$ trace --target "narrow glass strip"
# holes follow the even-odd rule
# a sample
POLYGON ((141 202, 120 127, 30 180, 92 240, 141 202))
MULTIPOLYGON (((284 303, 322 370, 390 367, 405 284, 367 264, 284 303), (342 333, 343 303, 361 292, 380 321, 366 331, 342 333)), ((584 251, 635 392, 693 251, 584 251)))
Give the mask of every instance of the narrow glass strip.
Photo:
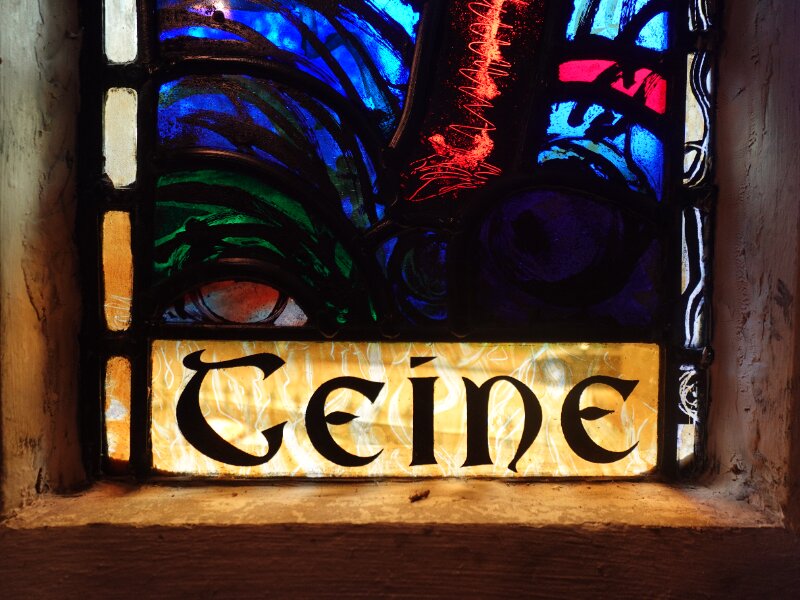
POLYGON ((681 292, 683 305, 684 344, 686 348, 700 349, 707 343, 706 324, 707 304, 708 260, 707 247, 705 242, 706 219, 700 210, 696 208, 691 208, 684 211, 682 218, 682 288, 681 292))
POLYGON ((134 61, 137 56, 137 17, 135 0, 104 0, 104 20, 105 24, 104 39, 104 46, 107 59, 113 63, 126 63, 134 61))
POLYGON ((131 315, 133 279, 133 264, 131 244, 131 222, 129 213, 122 211, 109 211, 104 215, 102 237, 102 253, 104 293, 104 310, 107 328, 112 331, 124 331, 131 325, 131 315))
POLYGON ((119 356, 110 357, 106 365, 104 405, 106 454, 113 468, 115 462, 119 466, 128 462, 130 458, 131 392, 131 363, 127 358, 119 356))
POLYGON ((135 182, 137 173, 136 162, 137 138, 137 111, 138 99, 136 91, 130 88, 110 88, 107 94, 104 115, 104 144, 105 172, 117 188, 131 185, 135 182))
POLYGON ((691 187, 701 186, 709 182, 711 171, 710 141, 711 137, 711 106, 712 100, 711 61, 708 53, 704 52, 690 53, 687 59, 687 74, 684 173, 684 184, 691 187))

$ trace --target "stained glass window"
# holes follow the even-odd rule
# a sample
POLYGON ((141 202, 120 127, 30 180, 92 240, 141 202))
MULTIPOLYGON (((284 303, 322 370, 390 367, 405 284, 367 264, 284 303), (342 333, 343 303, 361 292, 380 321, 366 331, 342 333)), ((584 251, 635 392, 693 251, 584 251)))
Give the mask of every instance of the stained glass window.
POLYGON ((85 9, 96 44, 88 43, 84 63, 85 112, 85 196, 96 226, 84 253, 98 268, 85 348, 100 397, 88 417, 87 453, 99 471, 147 476, 302 477, 613 477, 672 476, 695 460, 702 445, 709 346, 709 259, 713 212, 713 7, 708 0, 106 0, 102 9, 85 9))

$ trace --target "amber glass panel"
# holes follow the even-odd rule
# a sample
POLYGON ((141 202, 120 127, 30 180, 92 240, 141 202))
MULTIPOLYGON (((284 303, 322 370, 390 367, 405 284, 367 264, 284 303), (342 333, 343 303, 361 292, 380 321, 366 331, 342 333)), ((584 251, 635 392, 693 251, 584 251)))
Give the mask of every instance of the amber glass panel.
POLYGON ((104 145, 105 167, 106 173, 116 187, 124 187, 135 183, 137 170, 136 163, 137 134, 136 121, 138 100, 136 91, 129 88, 110 88, 107 94, 104 115, 104 145))
POLYGON ((131 322, 131 303, 133 280, 133 268, 131 248, 131 223, 129 213, 122 211, 111 211, 105 214, 103 222, 102 254, 104 286, 104 310, 107 327, 112 331, 122 331, 127 329, 131 322))
POLYGON ((131 364, 127 358, 116 356, 110 358, 106 365, 105 388, 104 400, 105 434, 107 455, 112 467, 125 465, 129 460, 130 454, 131 381, 131 364))
POLYGON ((104 44, 106 56, 110 62, 119 63, 126 63, 135 60, 137 53, 137 23, 136 0, 105 0, 104 4, 105 38, 104 44))
POLYGON ((152 440, 154 468, 159 472, 252 477, 289 476, 424 476, 635 476, 650 472, 656 464, 660 350, 652 344, 516 344, 178 341, 155 341, 152 347, 152 440), (543 419, 531 445, 516 463, 516 472, 509 468, 518 452, 527 416, 533 422, 537 410, 524 410, 520 392, 509 380, 498 381, 492 388, 487 416, 472 423, 485 431, 492 463, 465 467, 469 442, 467 431, 466 379, 478 386, 497 376, 509 376, 534 393, 543 419), (352 455, 377 458, 362 466, 342 466, 323 456, 308 430, 309 399, 323 384, 341 376, 383 383, 372 403, 364 395, 347 389, 329 390, 323 412, 329 417, 324 427, 336 444, 352 455), (187 440, 177 420, 182 408, 193 405, 223 446, 256 458, 266 456, 270 448, 262 432, 285 422, 278 452, 267 462, 253 466, 237 466, 212 459, 187 440), (593 444, 625 456, 604 463, 584 458, 565 433, 566 421, 582 429, 593 444), (416 427, 432 412, 435 464, 411 464, 416 427), (593 375, 622 380, 631 388, 626 398, 609 384, 596 381, 580 392, 571 417, 561 413, 568 395, 593 375), (415 422, 413 379, 436 378, 432 411, 419 408, 415 422), (272 355, 274 369, 268 373, 245 364, 207 370, 196 365, 258 356, 272 355), (184 358, 202 350, 186 361, 201 370, 185 367, 184 358))

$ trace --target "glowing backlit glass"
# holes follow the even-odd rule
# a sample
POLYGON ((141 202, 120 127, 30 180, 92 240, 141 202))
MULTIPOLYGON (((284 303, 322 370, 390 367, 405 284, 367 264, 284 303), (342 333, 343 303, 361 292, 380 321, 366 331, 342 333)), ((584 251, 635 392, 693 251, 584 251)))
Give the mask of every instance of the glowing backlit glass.
POLYGON ((96 83, 103 108, 102 136, 87 181, 97 182, 101 247, 102 356, 114 356, 106 366, 108 398, 120 399, 123 378, 128 400, 105 405, 106 445, 112 461, 134 447, 131 463, 136 474, 243 477, 636 477, 688 467, 702 442, 709 346, 710 234, 712 227, 713 13, 707 0, 676 3, 653 0, 483 1, 331 0, 108 0, 95 28, 103 38, 108 71, 96 83))

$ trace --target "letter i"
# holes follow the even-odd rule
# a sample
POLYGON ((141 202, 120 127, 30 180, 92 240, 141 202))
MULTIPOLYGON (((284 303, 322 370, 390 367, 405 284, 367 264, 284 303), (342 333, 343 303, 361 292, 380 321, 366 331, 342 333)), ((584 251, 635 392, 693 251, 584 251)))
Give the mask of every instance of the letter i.
MULTIPOLYGON (((412 426, 413 430, 412 437, 412 459, 410 466, 437 464, 434 454, 434 390, 437 377, 413 378, 409 378, 412 385, 412 403, 413 415, 412 426)), ((422 358, 412 357, 409 364, 412 369, 432 361, 435 357, 422 358)))

